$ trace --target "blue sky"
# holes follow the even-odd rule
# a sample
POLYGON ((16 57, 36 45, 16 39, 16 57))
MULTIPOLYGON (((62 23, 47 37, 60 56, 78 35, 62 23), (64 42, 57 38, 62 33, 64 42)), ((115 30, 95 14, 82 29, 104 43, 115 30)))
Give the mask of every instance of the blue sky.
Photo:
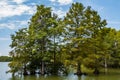
POLYGON ((75 2, 79 2, 83 3, 84 6, 91 6, 94 10, 98 11, 98 12, 102 19, 106 19, 108 24, 107 27, 111 27, 116 29, 119 30, 120 30, 120 9, 119 11, 120 5, 120 0, 115 1, 113 0, 0 0, 0 55, 8 55, 10 50, 11 50, 9 46, 11 42, 10 35, 12 34, 19 29, 24 27, 28 27, 28 22, 32 15, 35 13, 36 9, 36 5, 40 5, 43 4, 47 6, 52 7, 53 12, 59 15, 59 17, 63 17, 68 10, 71 4, 71 3, 75 2))

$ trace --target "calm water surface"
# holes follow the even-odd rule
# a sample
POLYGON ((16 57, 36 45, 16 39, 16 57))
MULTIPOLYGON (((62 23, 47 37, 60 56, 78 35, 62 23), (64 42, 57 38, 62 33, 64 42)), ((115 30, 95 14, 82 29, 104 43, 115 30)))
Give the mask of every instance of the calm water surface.
POLYGON ((90 75, 89 76, 85 76, 83 75, 79 77, 75 75, 71 74, 70 74, 67 76, 46 76, 48 75, 42 76, 38 75, 32 76, 19 76, 11 77, 13 76, 9 73, 6 74, 6 71, 9 70, 8 63, 9 62, 0 62, 0 80, 120 80, 120 70, 117 70, 117 72, 115 71, 112 72, 114 73, 106 74, 107 75, 102 74, 98 76, 90 75))

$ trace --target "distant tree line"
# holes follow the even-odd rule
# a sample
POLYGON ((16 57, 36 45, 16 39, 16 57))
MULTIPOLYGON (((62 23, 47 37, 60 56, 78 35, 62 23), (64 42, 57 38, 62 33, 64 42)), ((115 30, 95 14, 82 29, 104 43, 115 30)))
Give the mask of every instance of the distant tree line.
POLYGON ((119 68, 120 66, 120 31, 106 27, 107 23, 106 20, 101 19, 101 18, 97 11, 93 10, 90 6, 86 7, 82 6, 84 5, 80 3, 73 3, 69 10, 64 17, 65 18, 60 18, 54 13, 52 11, 50 7, 46 7, 43 5, 37 6, 37 11, 32 17, 30 20, 28 28, 23 28, 18 30, 15 34, 11 35, 12 42, 9 46, 13 49, 12 50, 9 54, 13 59, 9 64, 10 70, 8 71, 13 73, 13 75, 17 72, 22 72, 22 74, 27 75, 29 70, 30 75, 31 74, 36 74, 36 70, 38 70, 37 74, 38 73, 39 73, 43 75, 47 73, 53 74, 57 74, 61 73, 59 72, 68 73, 70 66, 72 66, 75 70, 76 68, 76 74, 82 75, 80 74, 84 73, 82 71, 82 67, 80 66, 83 66, 89 69, 92 69, 94 74, 98 74, 100 68, 104 68, 106 69, 109 67, 119 68))
POLYGON ((12 61, 12 58, 7 56, 0 56, 0 62, 8 62, 12 61))

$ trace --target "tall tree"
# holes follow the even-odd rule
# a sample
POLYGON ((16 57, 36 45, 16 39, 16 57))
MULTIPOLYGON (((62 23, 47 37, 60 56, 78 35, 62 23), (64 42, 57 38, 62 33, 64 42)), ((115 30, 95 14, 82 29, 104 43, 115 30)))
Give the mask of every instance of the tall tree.
POLYGON ((61 33, 62 35, 63 28, 61 19, 58 18, 56 14, 52 13, 51 9, 50 7, 46 7, 43 5, 39 5, 41 6, 37 6, 37 11, 36 13, 31 19, 29 30, 29 31, 31 38, 32 40, 33 38, 33 43, 35 47, 34 48, 34 52, 38 54, 35 55, 39 56, 38 59, 40 59, 41 65, 41 73, 44 74, 45 72, 44 67, 45 69, 44 65, 46 61, 50 62, 53 61, 53 66, 54 64, 53 70, 54 68, 57 60, 56 57, 58 52, 60 48, 59 48, 61 36, 60 38, 61 33))
POLYGON ((52 14, 51 11, 50 7, 46 7, 43 5, 39 5, 41 6, 37 6, 37 11, 33 17, 31 19, 29 30, 31 36, 34 42, 33 45, 34 43, 34 52, 38 53, 35 55, 37 55, 36 58, 37 56, 40 60, 41 66, 41 74, 44 74, 45 72, 45 68, 44 70, 45 66, 44 68, 45 64, 44 66, 45 63, 44 60, 45 62, 45 58, 47 55, 48 44, 49 42, 48 37, 49 33, 49 29, 51 25, 51 22, 50 21, 52 16, 50 15, 52 14))
POLYGON ((13 74, 18 71, 23 69, 24 70, 24 74, 27 74, 26 69, 26 64, 28 63, 29 59, 28 60, 29 56, 29 47, 28 42, 29 44, 28 39, 29 41, 28 37, 27 28, 22 28, 24 29, 20 29, 20 30, 15 33, 17 34, 11 35, 12 41, 11 45, 9 46, 13 49, 10 53, 10 55, 13 59, 13 61, 9 63, 9 65, 11 69, 10 71, 14 73, 13 74))
POLYGON ((64 21, 66 25, 66 32, 68 32, 66 36, 66 43, 68 44, 67 49, 69 45, 69 50, 70 50, 68 54, 69 56, 70 54, 69 58, 70 60, 74 60, 77 59, 75 65, 76 63, 78 67, 77 72, 78 73, 82 74, 81 73, 81 69, 80 68, 82 59, 81 59, 82 57, 80 55, 80 51, 81 53, 80 49, 77 48, 79 48, 81 44, 79 44, 83 42, 81 41, 83 37, 82 37, 84 32, 83 28, 81 24, 82 20, 83 22, 84 16, 83 18, 85 7, 80 3, 73 3, 70 9, 66 15, 66 18, 65 16, 64 21), (81 32, 77 31, 79 30, 83 31, 81 32))
MULTIPOLYGON (((101 19, 97 12, 93 10, 89 6, 86 8, 80 3, 73 3, 72 6, 66 16, 64 20, 66 25, 66 28, 68 32, 69 35, 67 37, 67 41, 70 45, 71 51, 72 56, 71 54, 72 59, 71 57, 71 59, 75 60, 76 63, 77 61, 78 71, 76 72, 81 73, 80 67, 82 63, 83 58, 87 57, 87 55, 92 55, 89 53, 94 53, 94 55, 97 55, 97 48, 96 43, 98 42, 96 38, 100 29, 101 29, 106 26, 106 22, 105 20, 101 20, 101 19), (92 46, 87 46, 87 44, 92 44, 92 46), (91 52, 87 53, 89 52, 87 51, 93 51, 91 52), (91 49, 93 50, 90 50, 91 49)), ((97 58, 94 58, 96 62, 94 63, 97 63, 97 58)))
POLYGON ((115 68, 118 67, 120 67, 120 49, 119 51, 120 45, 119 47, 120 41, 120 31, 116 31, 115 29, 111 29, 111 31, 110 35, 111 33, 110 37, 112 37, 111 42, 111 49, 110 47, 111 51, 111 58, 110 62, 113 68, 114 66, 115 68))

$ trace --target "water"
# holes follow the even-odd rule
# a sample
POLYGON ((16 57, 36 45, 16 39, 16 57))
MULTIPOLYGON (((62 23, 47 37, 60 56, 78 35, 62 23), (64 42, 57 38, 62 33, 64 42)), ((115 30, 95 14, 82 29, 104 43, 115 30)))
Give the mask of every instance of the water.
POLYGON ((8 63, 9 62, 0 62, 0 80, 8 80, 11 76, 11 74, 6 74, 6 70, 7 72, 9 70, 8 63))
POLYGON ((38 75, 32 76, 28 75, 30 76, 18 76, 12 77, 11 73, 7 73, 6 75, 6 71, 10 70, 9 69, 8 64, 8 62, 0 62, 0 80, 120 80, 120 70, 116 70, 115 72, 115 69, 112 73, 106 74, 107 75, 102 74, 98 76, 92 75, 87 76, 83 75, 79 77, 76 75, 70 74, 67 76, 46 76, 48 75, 42 76, 38 75))

